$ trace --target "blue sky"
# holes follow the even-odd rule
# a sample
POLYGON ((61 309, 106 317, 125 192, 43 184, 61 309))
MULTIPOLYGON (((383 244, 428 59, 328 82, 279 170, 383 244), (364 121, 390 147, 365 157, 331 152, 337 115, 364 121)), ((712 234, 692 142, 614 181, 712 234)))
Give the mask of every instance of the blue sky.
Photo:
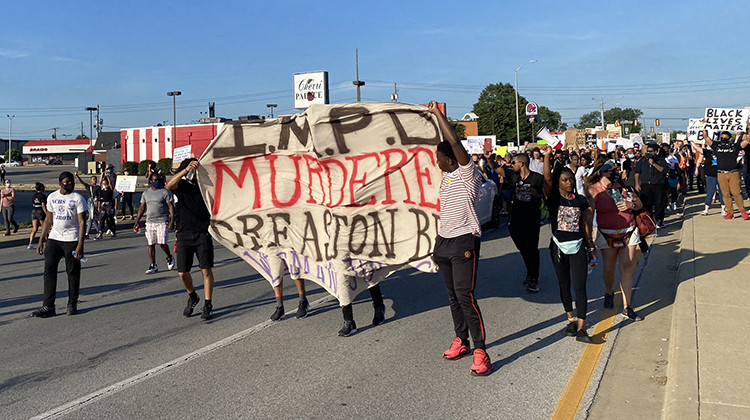
MULTIPOLYGON (((293 114, 292 73, 317 70, 328 70, 332 102, 354 102, 354 50, 358 48, 363 101, 387 101, 397 81, 401 102, 424 103, 431 99, 446 102, 450 117, 458 118, 470 111, 483 87, 490 83, 513 83, 514 69, 530 60, 539 60, 519 71, 519 94, 561 113, 565 122, 573 125, 582 114, 599 109, 600 98, 608 109, 613 106, 642 108, 648 123, 660 117, 662 130, 685 129, 688 117, 701 117, 706 106, 732 107, 749 105, 750 83, 748 48, 749 7, 742 1, 579 1, 495 2, 397 1, 362 2, 328 1, 103 1, 74 1, 4 2, 0 40, 0 115, 13 114, 13 138, 51 138, 52 127, 60 127, 57 134, 79 134, 81 121, 89 133, 89 116, 84 107, 100 105, 105 132, 172 121, 172 103, 165 93, 171 89, 184 92, 177 100, 177 122, 181 124, 199 119, 210 101, 216 102, 217 115, 225 117, 267 113, 266 103, 278 103, 275 114, 293 114)), ((8 138, 7 118, 0 125, 0 138, 8 138)))

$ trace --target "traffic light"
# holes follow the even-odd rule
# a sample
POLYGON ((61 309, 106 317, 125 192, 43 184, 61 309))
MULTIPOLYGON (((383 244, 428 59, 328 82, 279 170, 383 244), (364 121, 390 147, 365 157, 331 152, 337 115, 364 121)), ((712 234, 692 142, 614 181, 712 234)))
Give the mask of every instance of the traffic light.
POLYGON ((616 128, 617 127, 620 127, 620 121, 618 120, 616 120, 614 124, 616 128))
POLYGON ((650 132, 653 133, 654 133, 654 127, 650 127, 650 132))
POLYGON ((658 126, 660 125, 660 121, 659 119, 655 119, 655 125, 658 126))
POLYGON ((638 125, 638 121, 636 118, 634 121, 634 127, 637 127, 638 125))

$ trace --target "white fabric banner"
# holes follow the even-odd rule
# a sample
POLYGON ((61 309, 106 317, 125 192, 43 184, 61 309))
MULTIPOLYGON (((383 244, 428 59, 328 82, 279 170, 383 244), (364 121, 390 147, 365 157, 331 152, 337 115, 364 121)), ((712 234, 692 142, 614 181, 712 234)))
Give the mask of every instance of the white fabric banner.
POLYGON ((434 272, 436 268, 431 258, 439 217, 439 187, 442 176, 435 159, 436 146, 442 138, 437 122, 425 107, 392 103, 358 103, 334 105, 312 105, 304 113, 263 122, 227 122, 201 157, 198 178, 204 199, 212 215, 211 232, 217 240, 246 261, 273 285, 277 285, 285 274, 315 282, 323 287, 344 305, 351 303, 355 296, 404 264, 409 264, 422 271, 434 272))

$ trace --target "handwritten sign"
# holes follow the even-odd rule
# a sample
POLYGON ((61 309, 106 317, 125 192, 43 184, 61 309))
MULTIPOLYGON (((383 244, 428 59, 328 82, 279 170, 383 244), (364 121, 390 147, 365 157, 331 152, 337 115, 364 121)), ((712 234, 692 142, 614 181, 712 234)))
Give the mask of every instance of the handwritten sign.
POLYGON ((703 119, 699 118, 689 118, 689 123, 687 129, 687 135, 689 141, 703 142, 705 140, 703 134, 704 126, 703 119))
POLYGON ((424 107, 392 103, 359 103, 335 105, 312 105, 304 113, 263 122, 228 122, 202 155, 198 172, 201 191, 211 214, 211 233, 217 240, 252 266, 273 285, 278 285, 284 274, 318 283, 343 304, 351 303, 355 296, 406 263, 426 272, 436 271, 431 256, 439 220, 439 188, 441 173, 436 165, 436 147, 442 138, 436 119, 424 107))
POLYGON ((748 117, 750 114, 750 110, 735 108, 706 108, 704 116, 705 120, 704 129, 711 131, 712 130, 736 132, 746 130, 748 117))
POLYGON ((190 144, 185 146, 179 147, 174 149, 173 154, 173 164, 179 163, 186 159, 191 158, 192 149, 192 145, 190 144))
POLYGON ((116 181, 115 190, 121 193, 126 192, 135 192, 137 180, 137 176, 130 176, 118 175, 116 181))

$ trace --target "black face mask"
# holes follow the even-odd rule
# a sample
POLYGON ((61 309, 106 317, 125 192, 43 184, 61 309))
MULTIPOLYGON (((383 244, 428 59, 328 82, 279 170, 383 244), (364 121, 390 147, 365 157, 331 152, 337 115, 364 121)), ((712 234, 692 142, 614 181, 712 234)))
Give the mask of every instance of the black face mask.
POLYGON ((67 184, 63 185, 63 189, 68 193, 69 193, 73 192, 74 188, 74 184, 70 183, 71 184, 67 184))

